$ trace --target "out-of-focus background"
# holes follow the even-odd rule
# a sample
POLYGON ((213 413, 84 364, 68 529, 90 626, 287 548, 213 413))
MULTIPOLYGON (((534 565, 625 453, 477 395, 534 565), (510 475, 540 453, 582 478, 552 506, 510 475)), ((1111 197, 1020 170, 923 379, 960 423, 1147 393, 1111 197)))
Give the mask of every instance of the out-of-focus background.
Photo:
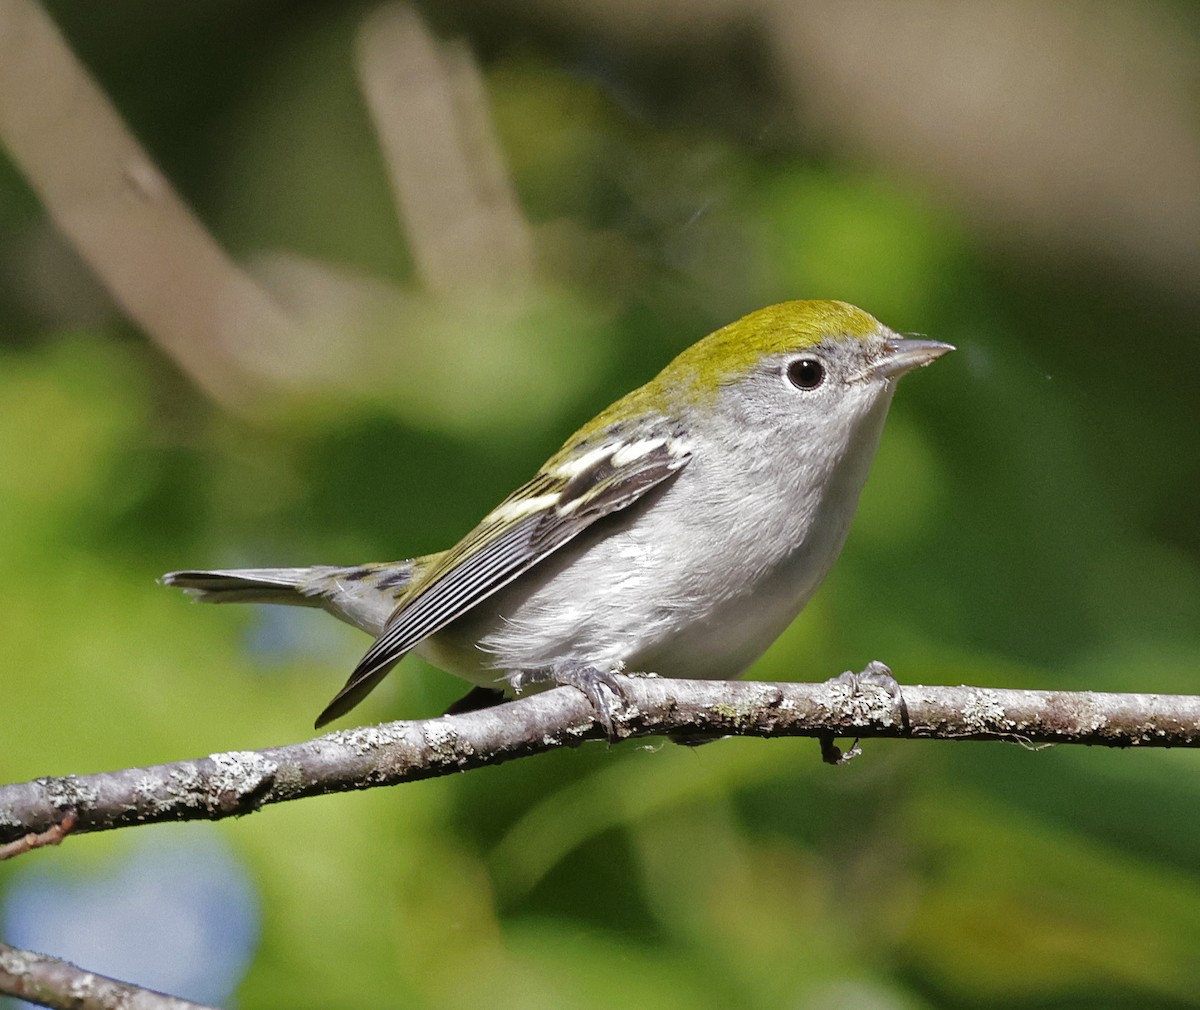
MULTIPOLYGON (((750 674, 761 679, 822 679, 881 657, 907 682, 1194 693, 1200 688, 1200 16, 1191 2, 876 2, 856 0, 445 2, 420 6, 245 0, 193 4, 0 1, 0 781, 100 770, 300 740, 367 642, 318 612, 195 608, 153 580, 171 567, 381 561, 445 547, 528 475, 576 425, 709 330, 776 299, 832 296, 859 304, 895 328, 956 343, 959 352, 903 383, 846 552, 814 603, 750 674)), ((85 836, 0 867, 0 936, 150 985, 240 1007, 1200 1007, 1200 754, 876 741, 848 768, 821 766, 814 742, 731 740, 698 749, 602 745, 404 788, 294 803, 239 821, 85 836)), ((412 658, 355 714, 368 721, 438 713, 462 687, 412 658)))

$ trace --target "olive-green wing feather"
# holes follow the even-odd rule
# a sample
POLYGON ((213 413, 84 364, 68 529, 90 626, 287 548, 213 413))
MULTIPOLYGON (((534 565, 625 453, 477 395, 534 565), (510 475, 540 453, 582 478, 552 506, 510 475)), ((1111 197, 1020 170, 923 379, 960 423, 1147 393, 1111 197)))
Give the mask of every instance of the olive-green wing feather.
POLYGON ((691 457, 682 437, 647 435, 632 441, 596 439, 599 444, 585 445, 568 457, 556 456, 538 475, 499 505, 475 529, 419 577, 399 601, 382 632, 343 687, 317 719, 317 728, 355 707, 408 651, 574 538, 598 519, 628 506, 681 469, 691 457))

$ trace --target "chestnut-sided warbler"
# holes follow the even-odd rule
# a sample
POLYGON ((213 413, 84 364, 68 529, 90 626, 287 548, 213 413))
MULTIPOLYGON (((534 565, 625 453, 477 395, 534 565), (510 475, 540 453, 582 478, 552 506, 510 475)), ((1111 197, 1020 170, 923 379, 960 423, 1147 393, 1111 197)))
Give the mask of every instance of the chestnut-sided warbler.
POLYGON ((954 349, 949 344, 900 337, 861 310, 837 301, 794 301, 758 310, 683 350, 658 376, 607 408, 576 432, 536 475, 485 516, 460 542, 443 552, 398 562, 346 566, 172 572, 162 579, 208 602, 260 602, 317 606, 377 637, 346 683, 316 720, 318 727, 350 711, 409 651, 483 688, 549 683, 572 684, 585 691, 611 734, 611 713, 601 685, 614 686, 613 673, 625 669, 679 678, 726 678, 740 675, 802 610, 842 549, 899 376, 954 349))

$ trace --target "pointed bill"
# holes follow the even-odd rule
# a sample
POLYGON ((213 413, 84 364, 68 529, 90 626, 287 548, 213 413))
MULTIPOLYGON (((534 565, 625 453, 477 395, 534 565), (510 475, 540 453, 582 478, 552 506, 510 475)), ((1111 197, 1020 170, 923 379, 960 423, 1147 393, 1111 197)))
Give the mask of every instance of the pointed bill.
POLYGON ((945 354, 956 349, 953 345, 938 341, 907 338, 895 338, 887 341, 887 349, 884 355, 870 370, 871 377, 888 379, 897 377, 917 368, 926 366, 945 354))

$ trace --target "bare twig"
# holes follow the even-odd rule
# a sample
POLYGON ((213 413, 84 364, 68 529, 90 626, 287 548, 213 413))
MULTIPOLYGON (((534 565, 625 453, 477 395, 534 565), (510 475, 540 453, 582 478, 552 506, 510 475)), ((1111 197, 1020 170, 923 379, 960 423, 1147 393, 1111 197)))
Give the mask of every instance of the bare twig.
MULTIPOLYGON (((299 798, 431 778, 604 738, 589 703, 575 689, 561 688, 484 710, 430 720, 392 723, 337 732, 304 743, 91 775, 48 778, 0 787, 0 843, 50 829, 70 810, 77 814, 76 834, 152 822, 223 818, 251 813, 266 805, 299 798)), ((649 677, 621 677, 626 704, 614 721, 619 738, 667 735, 684 742, 730 735, 766 737, 799 736, 908 737, 950 740, 1007 740, 1027 745, 1075 743, 1121 747, 1200 747, 1200 696, 1021 691, 957 687, 904 687, 909 724, 904 725, 894 699, 883 689, 855 692, 843 684, 682 681, 649 677)))
POLYGON ((40 833, 30 833, 5 845, 0 845, 0 862, 37 848, 58 845, 74 827, 78 817, 73 810, 67 810, 59 823, 40 833))
POLYGON ((65 1010, 205 1010, 200 1005, 155 991, 142 988, 84 970, 68 962, 44 955, 17 949, 0 942, 0 994, 15 996, 43 1006, 65 1010))

